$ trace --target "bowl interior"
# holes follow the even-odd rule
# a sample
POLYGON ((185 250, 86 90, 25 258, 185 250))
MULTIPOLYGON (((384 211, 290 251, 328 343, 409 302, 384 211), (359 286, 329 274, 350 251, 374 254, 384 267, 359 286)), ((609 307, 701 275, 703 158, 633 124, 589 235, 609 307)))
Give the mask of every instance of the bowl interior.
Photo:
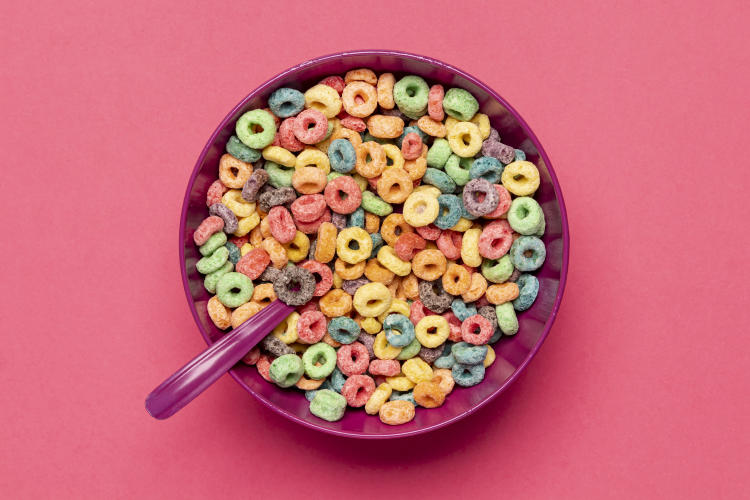
POLYGON ((194 268, 200 256, 192 240, 192 232, 207 215, 205 200, 207 189, 218 176, 218 162, 228 138, 233 134, 236 119, 251 108, 266 107, 266 100, 273 90, 283 86, 304 90, 326 76, 345 72, 358 67, 368 67, 379 73, 388 71, 395 73, 397 78, 405 74, 421 75, 430 83, 441 83, 445 88, 460 87, 469 91, 478 99, 481 111, 489 116, 493 127, 497 128, 503 142, 524 151, 528 160, 538 165, 541 177, 541 184, 536 196, 544 211, 547 224, 543 239, 547 247, 547 259, 537 274, 540 282, 539 296, 532 307, 519 315, 519 331, 514 337, 505 337, 495 344, 496 360, 487 370, 485 379, 479 385, 466 389, 456 387, 441 408, 417 411, 414 421, 400 426, 388 426, 361 410, 349 410, 339 422, 326 422, 312 415, 302 391, 281 389, 262 379, 255 368, 239 364, 230 373, 245 389, 274 410, 299 423, 323 431, 352 437, 385 438, 416 434, 440 427, 467 415, 501 392, 522 370, 537 351, 550 329, 561 300, 567 270, 568 232, 564 206, 559 186, 546 156, 536 138, 518 114, 496 94, 479 81, 455 68, 430 58, 389 51, 361 51, 336 54, 319 58, 291 68, 260 86, 230 112, 211 137, 198 160, 188 186, 184 202, 180 233, 180 248, 184 284, 192 312, 205 340, 210 343, 224 334, 214 326, 206 312, 206 304, 210 296, 203 286, 203 278, 194 268))

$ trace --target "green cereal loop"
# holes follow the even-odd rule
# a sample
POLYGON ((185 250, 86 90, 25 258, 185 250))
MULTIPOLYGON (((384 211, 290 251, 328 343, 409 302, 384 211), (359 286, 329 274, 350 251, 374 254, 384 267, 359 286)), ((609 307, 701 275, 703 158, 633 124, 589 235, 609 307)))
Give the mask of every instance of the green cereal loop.
POLYGON ((333 131, 334 127, 332 120, 328 120, 327 125, 327 131, 324 137, 320 142, 322 142, 328 139, 331 135, 333 131))
POLYGON ((510 256, 507 254, 498 260, 484 259, 481 268, 482 275, 489 281, 493 283, 501 283, 507 281, 513 273, 514 268, 510 256))
POLYGON ((239 307, 249 301, 252 295, 254 288, 252 281, 246 275, 236 272, 228 272, 220 278, 216 286, 216 294, 220 302, 224 305, 231 308, 239 307))
POLYGON ((422 180, 424 184, 428 184, 437 187, 442 193, 447 194, 453 193, 456 188, 456 184, 449 175, 442 171, 434 168, 427 168, 422 180))
POLYGON ((338 172, 332 171, 327 175, 327 182, 330 182, 335 179, 344 175, 344 174, 338 172))
POLYGON ((228 259, 229 255, 229 251, 224 246, 220 246, 209 256, 201 258, 196 264, 197 271, 202 274, 209 274, 221 268, 228 259))
POLYGON ((285 354, 275 359, 271 364, 269 370, 269 376, 277 385, 283 388, 290 387, 297 383, 304 373, 303 363, 301 358, 295 354, 285 354))
POLYGON ((470 169, 474 161, 474 158, 463 158, 453 154, 450 155, 444 166, 445 171, 453 180, 458 186, 463 186, 471 180, 470 173, 470 169))
POLYGON ((204 281, 204 286, 206 290, 210 293, 215 293, 217 284, 220 278, 225 274, 232 271, 234 267, 231 261, 227 261, 222 267, 215 271, 205 276, 204 281))
POLYGON ((429 92, 429 88, 425 80, 418 76, 410 75, 401 79, 394 85, 393 94, 394 100, 400 111, 409 118, 415 119, 425 114, 428 102, 429 92))
POLYGON ((369 191, 364 191, 362 194, 362 198, 361 207, 366 211, 379 216, 386 216, 392 213, 393 209, 391 205, 383 200, 381 198, 369 191))
POLYGON ((543 216, 541 222, 541 223, 534 235, 541 238, 544 234, 546 227, 546 222, 543 216))
POLYGON ((302 357, 302 361, 304 365, 304 370, 308 377, 319 380, 325 378, 332 373, 336 366, 337 356, 335 349, 322 341, 307 348, 302 357))
POLYGON ((343 417, 346 407, 346 399, 341 395, 329 389, 321 389, 316 392, 310 404, 310 412, 314 415, 322 419, 333 422, 339 420, 343 417))
POLYGON ((446 139, 440 138, 436 138, 433 143, 433 144, 429 149, 426 158, 427 165, 434 168, 442 169, 448 160, 452 153, 449 143, 446 139))
POLYGON ((396 359, 401 360, 406 360, 412 358, 418 354, 422 346, 420 342, 415 338, 412 342, 405 347, 402 348, 399 354, 396 359))
POLYGON ((272 143, 276 132, 276 127, 274 119, 272 115, 263 109, 254 109, 244 114, 238 119, 235 129, 237 137, 247 146, 254 149, 261 149, 272 143), (252 132, 253 126, 261 126, 262 132, 252 132))
POLYGON ((286 167, 270 161, 266 161, 264 168, 269 176, 268 183, 275 188, 286 187, 290 187, 292 184, 292 179, 295 169, 294 167, 286 167))
POLYGON ((259 160, 261 156, 260 152, 247 146, 240 141, 237 137, 232 135, 226 145, 226 152, 238 159, 244 162, 248 162, 253 163, 259 160))
POLYGON ((217 249, 227 243, 227 237, 225 232, 221 231, 212 235, 203 245, 199 247, 199 251, 201 255, 206 256, 210 255, 217 249))
POLYGON ((543 227, 544 221, 544 214, 539 204, 533 198, 527 197, 518 197, 512 201, 507 217, 508 222, 513 230, 523 235, 532 235, 536 233, 543 227))
POLYGON ((479 109, 479 104, 472 94, 464 89, 458 88, 451 88, 446 93, 443 100, 443 109, 448 115, 460 121, 470 121, 479 109))
POLYGON ((498 321, 498 326, 505 335, 512 335, 518 332, 519 326, 516 314, 512 302, 507 302, 496 306, 496 313, 498 321))
POLYGON ((384 144, 388 144, 392 143, 392 141, 388 139, 382 138, 377 138, 373 136, 368 132, 370 131, 366 131, 360 134, 362 138, 362 142, 368 142, 372 141, 377 142, 382 145, 384 144))

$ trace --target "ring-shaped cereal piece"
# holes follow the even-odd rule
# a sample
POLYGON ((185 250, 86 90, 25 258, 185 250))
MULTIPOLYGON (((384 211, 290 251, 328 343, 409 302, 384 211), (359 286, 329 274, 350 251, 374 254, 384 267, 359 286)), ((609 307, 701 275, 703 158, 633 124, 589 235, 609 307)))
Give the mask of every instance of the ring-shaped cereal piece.
POLYGON ((221 303, 227 307, 232 308, 236 308, 248 302, 252 295, 254 287, 252 282, 246 275, 236 272, 229 272, 220 278, 216 286, 216 295, 221 303))
POLYGON ((393 282, 395 275, 394 273, 384 266, 376 259, 369 259, 366 264, 365 271, 365 276, 369 281, 382 283, 388 285, 393 282))
POLYGON ((376 88, 377 92, 378 104, 382 109, 389 110, 393 109, 395 105, 393 94, 393 88, 395 84, 395 76, 391 73, 382 73, 378 79, 376 88))
POLYGON ((415 338, 414 326, 408 318, 402 314, 390 314, 385 319, 382 324, 387 339, 389 344, 395 347, 407 347, 415 338))
POLYGON ((446 292, 442 285, 442 280, 437 280, 433 281, 421 281, 418 286, 420 301, 431 311, 440 314, 451 308, 450 307, 454 298, 446 292))
POLYGON ((322 112, 315 109, 307 109, 296 116, 294 123, 292 125, 292 129, 297 139, 304 144, 314 144, 324 139, 328 131, 328 122, 327 118, 322 112))
MULTIPOLYGON (((386 335, 384 331, 381 331, 375 336, 372 348, 374 354, 378 359, 385 360, 392 360, 397 358, 403 350, 388 343, 386 335)), ((400 373, 400 367, 398 373, 400 373)))
POLYGON ((254 149, 262 149, 269 145, 273 142, 276 131, 276 123, 273 115, 262 109, 255 109, 245 113, 237 120, 235 129, 237 138, 247 146, 254 149))
POLYGON ((439 205, 436 198, 424 192, 413 193, 406 199, 403 208, 403 214, 405 219, 408 224, 414 227, 418 227, 425 226, 435 221, 439 214, 439 205))
POLYGON ((324 196, 319 194, 314 194, 312 195, 304 195, 297 198, 291 205, 291 211, 294 216, 295 220, 302 222, 312 222, 320 218, 326 210, 326 201, 324 196))
POLYGON ((424 79, 415 75, 408 75, 396 82, 393 90, 395 103, 403 114, 413 119, 417 119, 427 111, 429 88, 424 79))
POLYGON ((380 234, 387 244, 393 246, 401 235, 414 232, 414 228, 409 225, 402 214, 393 213, 386 216, 381 225, 380 234))
POLYGON ((264 220, 268 220, 271 235, 280 243, 285 245, 293 241, 298 231, 295 225, 294 220, 288 210, 283 206, 273 206, 264 220))
POLYGON ((311 378, 321 380, 329 376, 336 368, 337 358, 336 352, 333 347, 321 342, 311 346, 303 353, 302 358, 306 374, 311 378))
POLYGON ((285 267, 280 273, 278 278, 274 282, 274 290, 279 300, 289 305, 294 306, 304 305, 312 299, 316 285, 315 277, 308 270, 298 267, 285 267))
POLYGON ((461 250, 461 258, 464 264, 473 267, 479 267, 482 263, 482 258, 479 252, 479 240, 482 230, 478 228, 473 228, 464 232, 463 234, 461 250))
POLYGON ((372 395, 375 391, 375 382, 371 376, 360 374, 356 374, 349 377, 344 384, 341 394, 345 397, 348 405, 352 407, 364 407, 372 395))
POLYGON ((333 132, 330 138, 332 142, 338 139, 345 139, 349 141, 351 145, 355 148, 362 144, 363 140, 361 135, 355 131, 347 128, 343 127, 333 132))
POLYGON ((355 292, 353 303, 355 310, 364 317, 376 317, 388 310, 393 299, 391 294, 387 287, 381 283, 374 282, 363 285, 355 292))
POLYGON ((495 284, 488 287, 485 296, 490 304, 497 305, 515 300, 519 295, 519 286, 513 282, 507 282, 499 284, 495 284))
POLYGON ((330 262, 335 257, 336 245, 336 241, 338 230, 331 222, 324 222, 319 226, 318 230, 314 255, 314 259, 319 262, 326 263, 330 262))
POLYGON ((471 120, 478 110, 479 105, 476 99, 471 93, 464 89, 460 88, 450 88, 445 94, 442 101, 442 105, 445 113, 454 118, 461 121, 466 121, 471 120))
POLYGON ((239 218, 243 218, 248 217, 255 213, 256 207, 256 203, 247 202, 242 196, 242 192, 238 189, 230 189, 222 197, 221 202, 235 214, 239 218))
POLYGON ((269 97, 268 102, 269 107, 274 115, 280 118, 287 118, 296 115, 304 109, 305 101, 304 95, 296 89, 288 88, 279 88, 272 93, 269 97))
POLYGON ((367 68, 360 68, 351 70, 346 73, 344 79, 345 83, 349 83, 355 81, 362 81, 372 85, 376 84, 378 79, 375 73, 371 69, 367 68))
POLYGON ((447 259, 456 260, 460 258, 462 244, 463 234, 452 230, 447 230, 442 232, 436 242, 438 249, 444 254, 447 259))
MULTIPOLYGON (((206 196, 206 206, 209 207, 214 204, 220 202, 223 194, 229 189, 224 185, 220 179, 217 179, 210 185, 207 191, 206 196)), ((232 178, 235 176, 235 172, 231 172, 232 178)), ((220 170, 220 177, 221 175, 221 168, 220 170)))
POLYGON ((328 292, 319 300, 318 305, 321 312, 330 318, 338 317, 346 315, 352 310, 352 297, 341 289, 333 289, 328 292))
POLYGON ((502 174, 501 181, 504 187, 511 193, 517 196, 532 196, 540 186, 540 178, 538 169, 533 163, 526 161, 515 161, 505 166, 502 174))
POLYGON ((332 180, 326 185, 324 193, 326 203, 334 212, 342 214, 351 214, 362 204, 362 192, 352 177, 348 176, 341 176, 332 180))
POLYGON ((268 305, 275 300, 277 297, 271 283, 263 283, 254 287, 253 295, 250 300, 264 307, 268 305))
POLYGON ((252 164, 244 162, 228 154, 221 155, 219 166, 219 179, 225 188, 241 189, 250 177, 253 171, 252 164))
POLYGON ((296 169, 292 177, 292 185, 297 192, 304 194, 315 194, 323 191, 327 182, 326 173, 321 169, 314 167, 303 167, 299 169, 296 169))
POLYGON ((428 135, 432 137, 444 138, 447 134, 447 130, 445 126, 442 122, 433 119, 429 116, 425 115, 420 118, 417 122, 417 125, 421 131, 428 135))
POLYGON ((482 263, 481 268, 481 272, 488 281, 494 283, 501 283, 507 281, 511 276, 514 270, 514 265, 509 254, 507 254, 498 260, 485 259, 482 263))
POLYGON ((414 257, 416 253, 426 248, 426 243, 425 239, 415 233, 403 233, 398 238, 394 246, 393 246, 395 254, 403 261, 411 261, 414 257))
POLYGON ((340 259, 349 264, 355 264, 366 260, 370 255, 372 251, 372 240, 367 232, 363 229, 359 227, 351 227, 340 231, 337 237, 336 249, 340 259))
POLYGON ((523 272, 529 272, 534 271, 540 268, 544 262, 546 257, 546 249, 542 240, 535 236, 520 236, 512 245, 509 254, 514 267, 523 272))
POLYGON ((468 290, 461 295, 462 300, 465 302, 472 302, 476 301, 483 296, 488 286, 486 278, 480 272, 475 272, 471 274, 471 282, 468 290))
POLYGON ((403 203, 413 191, 413 183, 408 173, 404 170, 400 168, 386 168, 377 181, 377 193, 385 202, 398 204, 403 203))
MULTIPOLYGON (((283 147, 271 145, 263 149, 262 153, 263 157, 266 161, 290 168, 295 166, 296 158, 293 153, 283 148, 283 147)), ((272 172, 269 170, 269 176, 272 176, 272 172)), ((268 163, 266 163, 266 168, 268 171, 268 163)))
MULTIPOLYGON (((421 156, 421 157, 414 160, 405 161, 403 167, 407 172, 413 181, 417 181, 421 179, 424 175, 427 169, 427 163, 425 157, 421 156)), ((427 149, 426 146, 423 146, 423 152, 427 149)))
MULTIPOLYGON (((488 219, 497 219, 507 213, 511 205, 511 196, 507 189, 501 185, 497 184, 494 184, 495 189, 498 194, 499 201, 497 207, 491 212, 483 216, 488 219)), ((462 215, 466 218, 466 213, 462 215)), ((542 220, 542 228, 544 224, 542 220)))
POLYGON ((450 148, 458 157, 469 158, 475 156, 482 149, 482 138, 477 126, 470 122, 459 122, 447 133, 447 137, 450 148))
POLYGON ((427 249, 419 252, 415 255, 412 261, 412 270, 415 276, 423 280, 432 281, 439 279, 445 273, 447 266, 447 261, 445 256, 439 250, 431 249, 427 249))
POLYGON ((369 354, 365 346, 359 342, 354 343, 341 346, 338 350, 337 355, 337 368, 345 375, 350 376, 365 373, 369 365, 369 354))
POLYGON ((221 330, 228 328, 231 324, 231 311, 226 306, 222 304, 217 296, 213 296, 207 303, 207 312, 214 325, 221 330))
POLYGON ((356 157, 356 163, 355 170, 361 175, 366 178, 373 178, 382 174, 386 166, 386 160, 385 153, 379 143, 373 141, 369 141, 355 147, 356 157))
POLYGON ((328 324, 328 332, 334 340, 342 344, 351 344, 358 338, 361 332, 361 328, 353 319, 346 317, 337 317, 330 320, 328 324))
POLYGON ((494 326, 489 320, 478 314, 476 314, 464 320, 461 326, 461 330, 462 340, 467 343, 475 345, 483 345, 487 343, 494 333, 494 326))
POLYGON ((390 168, 398 168, 403 169, 405 162, 402 154, 400 149, 396 145, 392 144, 384 144, 380 146, 382 147, 386 157, 386 170, 390 168))
POLYGON ((300 231, 296 231, 294 238, 284 246, 286 250, 289 261, 296 263, 306 259, 308 255, 310 245, 310 241, 306 234, 300 231))
POLYGON ((491 223, 484 227, 479 238, 479 252, 482 257, 489 259, 499 259, 508 252, 513 242, 513 232, 510 225, 507 220, 499 220, 491 223))
POLYGON ((308 148, 304 150, 297 156, 295 164, 295 169, 299 169, 305 167, 316 167, 322 170, 327 174, 329 173, 331 168, 328 156, 320 150, 313 148, 308 148))
POLYGON ((392 400, 384 403, 379 410, 379 417, 382 422, 389 425, 400 425, 412 421, 415 415, 415 407, 411 402, 404 400, 392 400))
POLYGON ((394 139, 400 137, 404 130, 404 121, 400 118, 396 116, 378 115, 371 115, 367 121, 367 129, 371 136, 381 139, 394 139))
POLYGON ((333 275, 330 267, 319 262, 311 260, 301 264, 300 267, 306 269, 315 275, 317 275, 316 280, 316 287, 313 296, 318 297, 322 296, 330 290, 333 283, 333 275))
POLYGON ((442 231, 433 224, 427 224, 429 225, 416 228, 416 232, 426 240, 431 241, 437 241, 442 233, 442 231))
POLYGON ((416 403, 425 408, 435 408, 440 406, 445 402, 446 395, 438 384, 432 381, 423 381, 415 385, 413 392, 413 396, 416 403))
POLYGON ((456 264, 450 263, 442 277, 442 283, 445 291, 452 295, 460 295, 469 289, 471 282, 471 273, 463 266, 456 264))
POLYGON ((306 344, 314 344, 320 342, 327 330, 327 324, 326 319, 323 313, 319 311, 306 311, 301 313, 297 323, 298 342, 306 344))
POLYGON ((475 216, 482 216, 490 213, 497 208, 500 200, 498 192, 492 184, 486 180, 481 178, 477 178, 468 182, 464 187, 462 198, 463 204, 466 210, 471 214, 475 216))
POLYGON ((363 274, 366 267, 366 261, 361 261, 355 264, 350 264, 344 261, 340 258, 337 258, 334 265, 335 273, 343 280, 354 280, 360 278, 363 274))
POLYGON ((400 260, 391 246, 384 246, 378 251, 377 260, 386 268, 398 276, 407 276, 411 271, 411 262, 400 260))
POLYGON ((430 348, 435 348, 443 344, 448 338, 450 332, 450 328, 446 319, 441 316, 435 315, 429 315, 421 319, 417 324, 415 328, 415 334, 421 345, 430 348))
POLYGON ((341 98, 345 111, 352 116, 362 118, 369 116, 375 111, 378 103, 376 90, 373 85, 359 81, 354 81, 346 85, 342 94, 341 98))
POLYGON ((425 382, 431 380, 433 376, 433 371, 430 365, 420 358, 418 357, 414 357, 405 361, 402 366, 402 374, 408 378, 412 383, 417 384, 421 382, 425 382))
POLYGON ((328 148, 328 154, 330 167, 335 171, 341 173, 348 173, 355 168, 356 162, 356 152, 354 147, 350 141, 346 139, 337 139, 332 140, 328 148))
POLYGON ((305 101, 305 108, 314 109, 324 114, 326 118, 333 118, 340 113, 342 106, 342 101, 337 91, 333 88, 325 84, 319 84, 310 88, 304 93, 305 101))
POLYGON ((511 228, 522 235, 535 235, 543 228, 545 223, 543 211, 537 201, 529 197, 519 197, 514 199, 508 212, 508 222, 511 228))
POLYGON ((438 84, 431 86, 428 93, 428 114, 431 119, 435 121, 440 122, 444 119, 445 115, 443 108, 443 101, 445 93, 442 85, 438 84))

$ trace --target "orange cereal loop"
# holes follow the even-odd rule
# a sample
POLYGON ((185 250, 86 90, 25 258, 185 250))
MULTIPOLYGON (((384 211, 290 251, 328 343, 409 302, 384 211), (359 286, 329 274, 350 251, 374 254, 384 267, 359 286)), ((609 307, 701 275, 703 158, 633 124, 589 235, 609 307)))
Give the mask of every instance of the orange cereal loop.
POLYGON ((341 277, 344 280, 353 280, 362 276, 366 266, 366 262, 362 261, 355 264, 351 264, 347 263, 341 259, 337 258, 334 265, 334 269, 337 275, 341 277))
POLYGON ((352 309, 352 297, 343 290, 341 289, 332 289, 320 298, 319 305, 318 303, 321 312, 326 316, 330 318, 347 315, 352 309))
POLYGON ((373 141, 369 141, 355 147, 356 155, 356 162, 355 169, 361 175, 366 178, 373 178, 381 175, 386 166, 386 156, 382 146, 378 143, 373 141))
POLYGON ((386 168, 378 180, 376 185, 378 194, 383 200, 389 203, 399 204, 404 202, 413 191, 413 182, 408 172, 401 168, 386 168))
POLYGON ((303 375, 295 385, 299 389, 304 390, 302 391, 313 390, 318 389, 323 383, 326 379, 315 380, 317 379, 311 379, 307 378, 303 375))
POLYGON ((364 273, 366 278, 374 282, 380 282, 386 285, 392 284, 395 274, 383 266, 375 259, 370 259, 366 265, 364 273))
POLYGON ((418 285, 418 281, 417 276, 412 273, 402 279, 400 289, 408 300, 415 300, 419 298, 418 285))
POLYGON ((249 234, 249 242, 254 248, 260 245, 264 237, 262 234, 262 230, 260 226, 256 226, 249 234))
POLYGON ((450 369, 444 369, 434 369, 433 374, 432 382, 438 385, 439 389, 446 395, 450 393, 453 390, 455 382, 452 376, 452 373, 450 369))
POLYGON ((442 283, 445 291, 452 295, 460 295, 468 290, 471 282, 471 274, 464 266, 453 263, 450 263, 442 277, 442 283))
POLYGON ((417 404, 425 408, 435 408, 440 406, 444 403, 446 395, 440 388, 439 384, 429 381, 423 381, 418 383, 417 383, 413 390, 413 396, 417 404))
POLYGON ((228 328, 231 324, 231 311, 219 301, 217 296, 213 296, 207 303, 207 312, 214 325, 221 330, 228 328))
POLYGON ((464 302, 473 302, 482 297, 487 289, 488 285, 487 281, 482 274, 478 272, 471 273, 471 279, 469 289, 461 295, 464 302))
POLYGON ((517 284, 513 282, 508 282, 489 286, 486 290, 485 295, 487 299, 491 304, 496 305, 502 304, 518 298, 519 294, 519 288, 517 284))
POLYGON ((400 235, 407 233, 414 233, 414 228, 406 222, 403 215, 398 213, 391 213, 382 221, 380 233, 386 243, 391 246, 394 246, 400 235))
POLYGON ((250 177, 253 171, 252 164, 244 162, 228 154, 221 155, 219 166, 219 178, 224 185, 229 188, 239 189, 243 188, 245 183, 250 177))
POLYGON ((380 217, 376 215, 366 211, 365 216, 365 227, 366 231, 370 234, 378 232, 380 225, 380 217))
POLYGON ((344 109, 349 115, 360 118, 366 117, 372 114, 375 110, 377 106, 377 95, 375 87, 373 85, 360 81, 353 81, 345 86, 344 90, 341 97, 344 109))
POLYGON ((372 115, 367 121, 367 129, 373 137, 388 139, 395 139, 402 135, 404 127, 404 123, 402 119, 396 116, 378 115, 372 115))
POLYGON ((269 283, 262 283, 254 287, 253 294, 251 298, 251 301, 255 302, 264 307, 268 305, 275 300, 277 297, 273 287, 273 284, 269 283))
POLYGON ((412 270, 414 275, 422 280, 433 281, 439 278, 445 273, 447 266, 447 261, 444 255, 438 250, 426 249, 417 253, 412 260, 412 270))
POLYGON ((341 129, 334 131, 330 137, 331 141, 338 139, 347 139, 355 148, 362 144, 362 139, 359 133, 351 129, 346 128, 342 127, 341 129))
POLYGON ((266 238, 261 243, 260 247, 268 253, 270 257, 273 266, 278 269, 284 268, 288 262, 287 252, 283 245, 273 238, 266 238))
POLYGON ((387 287, 392 296, 399 299, 403 299, 404 297, 403 296, 399 297, 398 294, 398 290, 399 290, 402 278, 399 276, 395 276, 393 280, 390 284, 387 285, 387 287))
POLYGON ((236 328, 246 321, 261 310, 262 308, 260 305, 254 302, 248 302, 233 310, 231 317, 231 322, 232 328, 236 328))
POLYGON ((378 103, 381 108, 389 110, 394 108, 395 104, 393 94, 393 90, 395 83, 395 76, 391 73, 382 73, 378 79, 377 84, 377 93, 378 103))
POLYGON ((263 218, 260 223, 259 227, 262 238, 268 238, 272 237, 272 234, 270 230, 270 222, 269 218, 263 218))
POLYGON ((406 423, 412 420, 415 415, 415 407, 411 402, 404 400, 392 400, 384 403, 379 410, 379 417, 382 422, 389 425, 398 425, 406 423))
POLYGON ((417 123, 418 128, 428 135, 435 137, 443 138, 447 134, 447 130, 445 126, 442 122, 432 119, 429 115, 425 115, 420 117, 417 123))
POLYGON ((324 222, 319 226, 314 258, 315 260, 322 263, 328 263, 335 257, 336 247, 336 240, 338 232, 336 226, 329 222, 324 222))
POLYGON ((427 167, 426 157, 421 156, 414 160, 405 160, 403 169, 408 173, 410 178, 414 181, 421 179, 424 175, 426 171, 427 167))
POLYGON ((344 80, 346 84, 356 81, 362 81, 367 83, 371 85, 375 85, 378 81, 376 74, 370 69, 366 68, 358 68, 360 69, 351 70, 346 73, 344 80))
POLYGON ((321 340, 323 342, 335 348, 339 348, 342 344, 333 339, 328 332, 326 332, 321 340))
POLYGON ((322 192, 326 186, 327 180, 326 174, 324 170, 316 167, 303 167, 295 170, 292 176, 292 184, 295 190, 303 194, 314 194, 322 192))

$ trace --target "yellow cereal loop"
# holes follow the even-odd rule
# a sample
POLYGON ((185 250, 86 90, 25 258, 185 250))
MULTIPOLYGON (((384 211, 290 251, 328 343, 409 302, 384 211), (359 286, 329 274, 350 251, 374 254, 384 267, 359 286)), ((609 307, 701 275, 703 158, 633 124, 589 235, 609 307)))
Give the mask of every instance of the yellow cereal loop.
POLYGON ((468 158, 475 156, 481 150, 482 144, 482 138, 478 128, 474 123, 468 122, 459 122, 448 131, 447 136, 448 142, 452 151, 457 155, 461 157, 468 158))
POLYGON ((330 164, 328 156, 320 150, 313 148, 307 148, 299 153, 296 159, 295 165, 295 170, 305 167, 316 167, 322 170, 327 174, 330 172, 330 164))
POLYGON ((425 192, 413 192, 406 200, 403 206, 403 214, 404 218, 408 224, 414 227, 421 227, 426 226, 435 221, 439 212, 439 206, 437 198, 425 192))
POLYGON ((450 333, 450 326, 444 317, 436 315, 429 315, 421 319, 417 324, 415 328, 416 337, 422 346, 429 348, 434 348, 439 346, 446 341, 450 333))
POLYGON ((485 358, 483 362, 483 366, 486 368, 493 364, 496 358, 496 355, 492 346, 488 345, 487 346, 488 350, 485 358))
POLYGON ((459 123, 459 120, 458 120, 450 116, 446 118, 445 122, 445 126, 448 133, 449 133, 452 128, 455 124, 459 123))
POLYGON ((296 158, 294 154, 287 150, 279 146, 268 146, 262 150, 262 155, 264 159, 287 167, 294 167, 296 163, 296 158))
POLYGON ((450 229, 457 232, 464 232, 473 227, 473 223, 469 220, 462 217, 463 218, 460 218, 458 223, 450 229))
POLYGON ((247 235, 251 231, 260 224, 260 218, 258 213, 255 212, 247 217, 243 217, 238 219, 238 228, 233 234, 239 237, 247 235))
POLYGON ((343 280, 338 274, 334 272, 333 275, 333 288, 339 289, 341 288, 343 284, 343 280))
POLYGON ((304 344, 297 342, 293 343, 288 346, 293 349, 297 354, 303 354, 305 351, 309 346, 308 344, 304 344))
POLYGON ((389 314, 401 314, 405 316, 409 317, 410 313, 410 306, 405 300, 401 299, 394 298, 390 306, 387 311, 378 317, 378 322, 379 320, 381 324, 389 314))
POLYGON ((305 107, 315 109, 321 112, 328 118, 333 118, 340 113, 342 106, 342 101, 337 91, 328 85, 319 84, 310 88, 304 93, 305 101, 305 107))
POLYGON ((430 381, 433 377, 433 371, 430 365, 420 358, 418 356, 405 361, 402 366, 402 373, 411 381, 416 384, 423 381, 430 381))
POLYGON ((366 190, 369 185, 369 184, 368 180, 359 174, 355 173, 352 177, 359 187, 363 192, 366 190))
POLYGON ((394 249, 390 246, 386 245, 379 250, 377 256, 377 260, 387 269, 399 276, 407 276, 411 271, 411 263, 400 259, 396 254, 394 249))
POLYGON ((402 392, 407 391, 413 388, 416 384, 403 374, 391 377, 386 377, 386 383, 394 390, 402 392))
POLYGON ((371 334, 375 334, 379 333, 382 329, 382 325, 378 320, 373 317, 365 318, 360 322, 360 327, 368 333, 371 334))
POLYGON ((393 144, 383 144, 382 147, 386 157, 386 168, 403 168, 405 161, 401 152, 400 148, 393 144))
POLYGON ((516 161, 507 165, 504 169, 501 178, 502 185, 511 193, 517 196, 530 196, 534 194, 540 185, 540 177, 537 167, 532 163, 528 161, 516 161))
POLYGON ((413 189, 413 193, 425 193, 435 197, 436 198, 443 194, 440 189, 436 187, 431 185, 423 184, 413 189))
POLYGON ((249 243, 246 243, 240 248, 241 256, 243 256, 250 252, 254 247, 254 246, 249 243))
POLYGON ((372 239, 364 228, 356 227, 350 227, 342 230, 338 233, 336 243, 337 254, 341 260, 349 264, 356 264, 364 261, 369 257, 372 252, 372 239))
POLYGON ((382 331, 376 335, 373 345, 373 352, 378 359, 395 359, 400 354, 402 349, 393 346, 388 343, 385 333, 382 331))
POLYGON ((293 240, 284 246, 286 250, 288 260, 295 263, 299 262, 307 258, 310 245, 310 241, 307 235, 299 231, 297 231, 293 240))
POLYGON ((482 232, 481 229, 472 228, 464 232, 461 249, 461 258, 464 264, 474 267, 479 267, 482 263, 482 258, 479 252, 479 238, 482 232))
POLYGON ((356 311, 363 317, 376 317, 386 311, 390 306, 392 301, 392 297, 390 292, 384 284, 377 282, 370 282, 358 288, 354 295, 353 304, 356 311))
POLYGON ((470 121, 471 122, 478 126, 481 138, 484 140, 488 138, 490 134, 491 128, 489 118, 486 114, 480 113, 476 113, 470 121))
POLYGON ((367 414, 372 415, 377 414, 382 406, 390 397, 392 393, 392 387, 387 383, 383 383, 378 386, 370 397, 365 405, 365 410, 367 414))
POLYGON ((299 317, 299 313, 293 312, 272 330, 272 334, 283 342, 288 345, 296 342, 298 338, 297 329, 297 324, 299 317))
POLYGON ((241 195, 241 190, 237 189, 233 189, 227 191, 222 197, 222 203, 234 213, 238 217, 247 217, 254 213, 256 208, 256 204, 244 200, 241 195))

